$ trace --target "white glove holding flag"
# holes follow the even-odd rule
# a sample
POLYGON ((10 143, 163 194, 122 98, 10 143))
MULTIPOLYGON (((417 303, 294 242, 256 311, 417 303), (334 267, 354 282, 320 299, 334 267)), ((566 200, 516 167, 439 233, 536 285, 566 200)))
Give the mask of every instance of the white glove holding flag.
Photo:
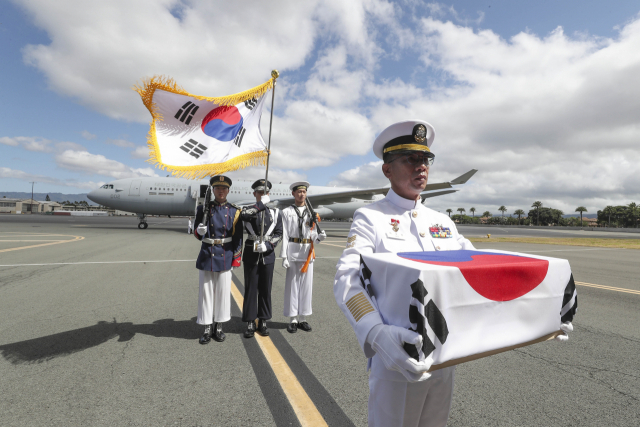
POLYGON ((266 204, 270 203, 270 197, 268 195, 264 195, 262 196, 260 201, 264 204, 266 205, 266 204))
POLYGON ((198 225, 197 230, 198 235, 203 236, 205 235, 207 231, 207 227, 203 224, 202 223, 198 225))
POLYGON ((476 249, 471 242, 467 239, 460 235, 458 235, 458 240, 457 238, 458 243, 462 246, 462 250, 474 250, 476 249))
POLYGON ((285 258, 283 260, 282 266, 285 268, 289 268, 290 265, 288 260, 289 259, 285 258))
POLYGON ((403 347, 403 343, 413 344, 417 346, 422 346, 422 337, 418 334, 407 329, 391 325, 378 324, 369 333, 367 339, 371 345, 372 349, 380 356, 387 369, 398 371, 410 382, 416 382, 423 381, 431 377, 431 374, 427 372, 433 363, 433 359, 429 357, 422 362, 418 362, 407 354, 403 347))
POLYGON ((256 247, 255 251, 259 253, 263 253, 267 251, 267 248, 265 243, 263 242, 259 244, 256 247))
POLYGON ((560 325, 560 329, 564 332, 564 334, 556 336, 555 338, 557 341, 564 342, 568 341, 569 337, 568 332, 572 332, 573 330, 573 326, 571 322, 565 322, 560 325))
POLYGON ((324 230, 322 232, 318 234, 318 241, 322 242, 323 241, 327 238, 326 234, 324 230))

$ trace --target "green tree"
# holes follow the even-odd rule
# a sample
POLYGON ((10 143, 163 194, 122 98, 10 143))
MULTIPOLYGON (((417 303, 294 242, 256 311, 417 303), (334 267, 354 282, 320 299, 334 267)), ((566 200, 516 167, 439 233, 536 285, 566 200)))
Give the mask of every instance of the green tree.
POLYGON ((518 224, 520 224, 520 222, 521 216, 525 214, 525 213, 522 209, 518 209, 514 211, 514 214, 518 216, 518 224))
POLYGON ((446 209, 446 211, 449 215, 450 218, 451 216, 451 212, 452 214, 453 210, 449 208, 450 209, 446 209))
POLYGON ((637 222, 636 218, 640 210, 635 202, 633 202, 628 205, 629 211, 629 213, 631 217, 633 226, 637 229, 637 222))
POLYGON ((504 221, 504 212, 508 209, 503 205, 499 207, 498 210, 502 212, 502 221, 504 221))
POLYGON ((48 194, 47 193, 45 200, 46 201, 51 201, 51 200, 48 194))
POLYGON ((491 218, 492 214, 488 211, 485 211, 482 215, 482 216, 487 218, 491 218))
POLYGON ((538 226, 540 221, 539 210, 542 206, 542 202, 540 201, 535 201, 532 205, 532 207, 536 208, 537 218, 537 224, 538 226))
POLYGON ((472 212, 472 217, 475 218, 475 213, 476 209, 475 207, 471 207, 470 210, 471 214, 472 212))
POLYGON ((583 224, 583 212, 587 212, 587 211, 586 207, 580 206, 577 208, 576 208, 575 212, 579 212, 580 214, 580 225, 582 228, 583 224))
POLYGON ((457 208, 457 211, 461 213, 459 214, 462 215, 466 212, 465 208, 457 208))

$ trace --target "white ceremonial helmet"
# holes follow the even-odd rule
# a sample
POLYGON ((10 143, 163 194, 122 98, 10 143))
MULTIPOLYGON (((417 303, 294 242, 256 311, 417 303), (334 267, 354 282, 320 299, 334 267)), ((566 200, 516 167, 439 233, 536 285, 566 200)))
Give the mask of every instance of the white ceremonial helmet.
POLYGON ((435 137, 435 130, 432 125, 424 121, 418 120, 411 120, 393 124, 389 126, 380 133, 374 142, 373 147, 373 152, 378 158, 383 159, 384 154, 395 151, 423 151, 431 153, 430 149, 435 137))

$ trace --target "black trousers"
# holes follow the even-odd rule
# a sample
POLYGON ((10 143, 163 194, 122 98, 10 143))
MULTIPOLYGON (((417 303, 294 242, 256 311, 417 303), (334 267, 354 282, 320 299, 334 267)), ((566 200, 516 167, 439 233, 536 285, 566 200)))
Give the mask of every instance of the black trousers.
POLYGON ((272 315, 271 293, 272 285, 272 279, 274 268, 274 263, 268 264, 249 262, 243 262, 244 268, 244 281, 245 285, 242 321, 247 322, 253 321, 257 318, 265 320, 271 319, 272 315))

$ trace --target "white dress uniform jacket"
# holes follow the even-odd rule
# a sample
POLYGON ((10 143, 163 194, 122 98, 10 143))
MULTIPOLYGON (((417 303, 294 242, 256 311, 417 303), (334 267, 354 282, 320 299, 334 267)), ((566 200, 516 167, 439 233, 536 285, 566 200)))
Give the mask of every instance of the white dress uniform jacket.
POLYGON ((306 207, 299 208, 295 206, 289 206, 281 211, 283 231, 280 257, 288 259, 289 262, 306 261, 310 248, 310 243, 300 243, 290 242, 290 239, 307 239, 311 242, 318 243, 317 239, 318 235, 316 228, 311 230, 308 224, 311 217, 309 212, 306 207), (300 233, 300 226, 299 217, 294 209, 297 209, 299 214, 303 215, 302 226, 302 233, 300 233))
POLYGON ((383 323, 381 317, 359 278, 360 253, 390 253, 418 251, 435 251, 473 249, 473 245, 458 232, 454 223, 449 217, 426 207, 419 202, 404 199, 390 189, 385 198, 360 209, 355 212, 346 247, 338 263, 334 286, 334 295, 339 306, 351 324, 366 357, 371 358, 369 418, 370 425, 414 425, 444 425, 448 416, 453 385, 453 368, 435 371, 430 379, 420 383, 411 384, 398 372, 387 369, 366 340, 371 329, 378 324, 383 323), (429 402, 418 405, 421 411, 428 409, 433 422, 423 423, 424 413, 411 414, 409 396, 427 395, 429 389, 429 396, 440 401, 432 406, 429 402), (429 227, 449 228, 451 237, 432 237, 429 227), (425 390, 409 390, 418 386, 425 390), (434 405, 443 409, 433 410, 434 405), (396 387, 404 387, 401 391, 396 387))

